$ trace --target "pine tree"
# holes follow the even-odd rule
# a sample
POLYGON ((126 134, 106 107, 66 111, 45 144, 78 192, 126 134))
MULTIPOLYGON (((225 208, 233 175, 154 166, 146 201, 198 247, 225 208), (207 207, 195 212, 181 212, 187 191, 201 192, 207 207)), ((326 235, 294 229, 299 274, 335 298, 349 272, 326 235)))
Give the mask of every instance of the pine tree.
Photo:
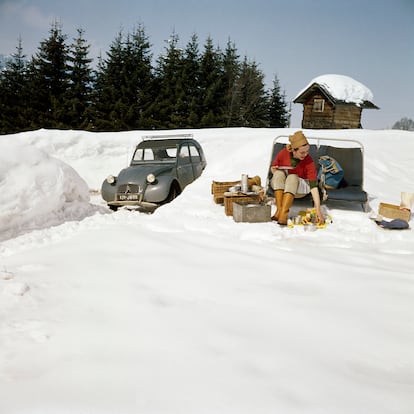
POLYGON ((106 60, 99 58, 93 97, 93 122, 94 128, 98 130, 117 131, 127 128, 123 123, 121 113, 122 109, 122 82, 123 76, 122 71, 124 62, 123 35, 120 31, 110 46, 106 60))
POLYGON ((12 55, 11 59, 7 60, 5 67, 0 73, 0 133, 13 133, 30 128, 27 118, 27 96, 26 92, 27 74, 27 66, 26 55, 23 54, 22 41, 20 37, 16 49, 16 53, 12 55))
POLYGON ((237 126, 238 112, 240 105, 240 84, 239 80, 240 72, 240 67, 239 56, 235 44, 230 42, 229 39, 225 52, 223 60, 223 81, 225 88, 225 92, 224 101, 225 105, 224 114, 225 126, 237 126))
POLYGON ((285 94, 281 92, 279 80, 276 75, 273 81, 273 87, 271 91, 270 97, 269 108, 269 126, 273 128, 284 128, 289 126, 290 116, 287 106, 286 98, 285 94))
POLYGON ((32 59, 29 66, 30 86, 29 84, 31 99, 30 107, 32 114, 32 126, 50 128, 63 128, 68 126, 65 113, 66 111, 64 99, 69 84, 68 65, 68 48, 65 43, 67 35, 62 34, 62 27, 56 22, 52 24, 49 38, 41 42, 38 52, 32 59))
POLYGON ((150 45, 143 26, 139 25, 132 35, 128 34, 125 40, 121 31, 111 45, 107 60, 99 60, 95 86, 93 115, 95 128, 102 130, 127 130, 139 128, 152 128, 158 124, 154 121, 152 95, 154 91, 154 84, 151 61, 150 45))
POLYGON ((154 125, 152 107, 152 98, 154 83, 154 76, 151 62, 152 58, 151 45, 145 31, 144 27, 141 23, 131 36, 130 53, 126 56, 130 65, 130 69, 126 74, 130 92, 130 101, 128 102, 130 109, 128 119, 128 126, 132 129, 139 129, 152 128, 154 125))
POLYGON ((265 89, 264 82, 264 75, 258 68, 256 62, 248 62, 246 56, 241 66, 241 71, 239 79, 240 89, 240 104, 238 116, 238 126, 251 127, 268 127, 268 122, 267 112, 268 108, 268 95, 265 89))
POLYGON ((196 34, 193 34, 190 41, 187 45, 185 50, 183 62, 183 102, 182 110, 184 121, 184 127, 196 128, 199 125, 201 100, 200 91, 200 68, 198 38, 196 34))
POLYGON ((283 127, 289 125, 289 112, 286 108, 285 95, 281 93, 278 80, 276 76, 271 92, 264 89, 264 76, 255 62, 249 62, 246 56, 240 63, 235 44, 228 41, 224 52, 214 47, 211 37, 207 38, 202 53, 199 52, 198 37, 193 34, 185 49, 178 48, 178 34, 173 33, 163 54, 157 59, 157 68, 152 66, 151 46, 142 25, 125 37, 119 32, 106 55, 106 59, 99 58, 96 72, 91 69, 92 60, 88 58, 89 48, 82 29, 78 29, 78 36, 69 48, 65 45, 66 37, 57 21, 51 27, 49 38, 41 42, 37 53, 26 65, 20 44, 15 58, 0 75, 0 132, 43 127, 113 130, 242 126, 257 127, 283 127))
POLYGON ((185 101, 184 81, 183 72, 184 63, 183 52, 178 46, 178 35, 173 33, 168 41, 165 55, 160 56, 156 70, 157 86, 157 104, 155 108, 159 122, 159 126, 163 128, 175 128, 184 127, 186 122, 183 108, 185 101))
POLYGON ((67 123, 71 128, 78 129, 88 129, 90 121, 88 115, 91 97, 93 80, 91 64, 92 60, 88 56, 90 45, 85 42, 83 29, 77 29, 78 36, 70 48, 68 59, 69 86, 65 96, 65 100, 67 123))
POLYGON ((200 83, 202 98, 202 114, 200 122, 200 126, 205 127, 210 127, 225 126, 226 122, 223 114, 225 105, 224 99, 225 93, 225 86, 223 80, 223 67, 222 56, 219 50, 215 50, 213 44, 211 37, 208 37, 201 57, 200 70, 200 83))

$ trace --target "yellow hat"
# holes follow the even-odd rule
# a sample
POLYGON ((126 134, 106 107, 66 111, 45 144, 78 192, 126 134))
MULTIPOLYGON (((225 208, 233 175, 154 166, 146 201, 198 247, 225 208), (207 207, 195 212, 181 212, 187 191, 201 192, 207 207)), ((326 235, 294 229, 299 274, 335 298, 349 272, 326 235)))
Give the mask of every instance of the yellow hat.
POLYGON ((300 147, 308 144, 308 142, 305 136, 302 131, 298 131, 293 134, 294 135, 289 136, 289 138, 290 144, 292 149, 297 149, 300 147))

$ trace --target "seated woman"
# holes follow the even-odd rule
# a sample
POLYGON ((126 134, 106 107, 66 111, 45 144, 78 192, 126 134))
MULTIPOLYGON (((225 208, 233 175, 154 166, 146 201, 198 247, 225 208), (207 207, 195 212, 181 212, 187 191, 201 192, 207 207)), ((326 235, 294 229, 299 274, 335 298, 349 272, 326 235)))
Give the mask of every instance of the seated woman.
POLYGON ((274 191, 274 195, 277 209, 272 219, 283 225, 287 225, 289 210, 295 197, 299 198, 303 197, 307 194, 311 193, 318 220, 320 224, 324 224, 324 218, 320 206, 320 200, 317 177, 317 173, 313 159, 309 154, 310 146, 305 136, 302 131, 298 131, 289 137, 290 144, 277 153, 271 165, 271 171, 273 175, 271 182, 271 186, 274 191))

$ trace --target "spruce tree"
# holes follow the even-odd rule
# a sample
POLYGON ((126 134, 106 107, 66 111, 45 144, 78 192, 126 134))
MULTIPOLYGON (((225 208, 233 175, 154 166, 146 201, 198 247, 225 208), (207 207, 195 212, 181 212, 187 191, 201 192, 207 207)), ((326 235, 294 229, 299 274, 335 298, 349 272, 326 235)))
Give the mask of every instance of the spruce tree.
POLYGON ((200 83, 202 98, 202 111, 200 123, 200 126, 205 127, 210 127, 225 126, 226 122, 224 116, 224 110, 225 104, 224 100, 225 92, 225 86, 223 80, 223 64, 221 52, 215 49, 211 37, 208 37, 201 57, 200 70, 200 83))
POLYGON ((67 36, 62 33, 62 28, 58 22, 54 22, 51 27, 48 39, 42 41, 38 49, 38 53, 33 57, 29 66, 31 103, 30 108, 32 112, 32 125, 39 127, 50 128, 63 128, 68 126, 65 111, 66 110, 64 101, 69 82, 68 67, 68 48, 65 42, 67 36))
POLYGON ((289 125, 289 115, 284 94, 280 90, 279 80, 275 77, 271 91, 266 91, 264 87, 264 76, 255 62, 249 62, 247 58, 240 62, 235 44, 228 41, 224 53, 213 45, 212 38, 208 37, 200 54, 197 35, 193 34, 185 49, 178 48, 178 34, 173 33, 163 54, 158 58, 156 68, 152 66, 151 46, 142 25, 125 37, 120 31, 108 50, 105 59, 99 58, 96 72, 91 69, 92 59, 88 58, 89 46, 84 37, 84 31, 80 28, 73 44, 68 48, 60 26, 56 21, 51 28, 49 38, 41 42, 36 55, 26 64, 20 42, 16 54, 0 75, 0 132, 11 132, 42 127, 49 128, 72 128, 116 131, 134 129, 186 128, 239 126, 260 127, 284 127, 289 125))
POLYGON ((273 81, 273 87, 270 94, 269 107, 268 115, 269 117, 269 126, 273 128, 283 128, 289 126, 290 115, 287 106, 286 98, 285 94, 281 92, 279 80, 276 75, 273 81))
POLYGON ((235 44, 228 40, 223 60, 223 81, 225 88, 224 104, 225 103, 224 114, 225 126, 237 126, 237 122, 240 105, 240 84, 239 80, 240 74, 240 67, 239 56, 235 44))
POLYGON ((198 41, 198 35, 193 34, 185 50, 183 62, 183 102, 183 106, 182 110, 184 123, 183 124, 184 127, 196 128, 199 125, 200 117, 201 97, 200 92, 200 61, 198 41))
POLYGON ((154 76, 151 62, 152 58, 151 47, 148 37, 145 32, 145 27, 141 24, 132 33, 129 51, 126 58, 130 66, 126 73, 127 88, 130 92, 128 106, 129 104, 128 125, 129 129, 141 129, 152 128, 154 124, 152 103, 154 82, 154 76))
POLYGON ((100 130, 127 130, 141 128, 152 128, 158 124, 154 119, 152 96, 154 92, 154 83, 151 62, 150 45, 143 26, 139 26, 132 34, 128 34, 125 40, 121 31, 111 45, 107 59, 99 61, 95 85, 93 114, 95 127, 100 130))
POLYGON ((118 131, 127 128, 123 122, 122 117, 122 96, 123 90, 122 86, 124 57, 123 42, 123 35, 120 31, 110 46, 106 60, 99 58, 93 97, 94 102, 93 107, 93 123, 95 129, 103 131, 118 131))
POLYGON ((78 35, 70 49, 68 59, 69 86, 65 97, 65 101, 67 122, 70 127, 76 129, 88 129, 89 125, 89 115, 88 115, 92 90, 92 81, 93 81, 91 64, 92 60, 88 55, 90 46, 84 38, 84 29, 77 29, 78 35))
POLYGON ((241 66, 241 71, 239 79, 240 89, 240 104, 238 116, 238 126, 251 127, 264 127, 268 126, 268 117, 267 113, 268 107, 268 95, 264 85, 264 75, 258 68, 256 62, 248 62, 247 57, 246 56, 241 66))
POLYGON ((7 60, 4 70, 0 71, 0 133, 12 133, 21 131, 29 128, 29 124, 27 118, 27 94, 26 90, 27 78, 27 66, 26 55, 23 54, 22 41, 20 37, 16 51, 12 56, 11 59, 7 60))
POLYGON ((179 38, 177 34, 173 33, 168 41, 165 54, 160 56, 158 60, 158 64, 156 70, 157 86, 157 104, 155 109, 160 127, 165 128, 175 128, 184 127, 186 122, 183 108, 185 100, 183 69, 184 65, 183 52, 178 46, 178 42, 179 38))

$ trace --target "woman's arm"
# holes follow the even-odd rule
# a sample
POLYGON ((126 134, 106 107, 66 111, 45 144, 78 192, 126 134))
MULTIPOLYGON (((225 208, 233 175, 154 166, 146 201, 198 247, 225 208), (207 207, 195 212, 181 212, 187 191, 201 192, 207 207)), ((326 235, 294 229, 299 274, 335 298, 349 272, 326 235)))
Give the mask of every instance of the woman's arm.
POLYGON ((321 211, 321 206, 319 192, 318 187, 315 187, 311 189, 311 194, 313 199, 314 205, 318 219, 319 224, 324 224, 325 220, 323 215, 321 211))

